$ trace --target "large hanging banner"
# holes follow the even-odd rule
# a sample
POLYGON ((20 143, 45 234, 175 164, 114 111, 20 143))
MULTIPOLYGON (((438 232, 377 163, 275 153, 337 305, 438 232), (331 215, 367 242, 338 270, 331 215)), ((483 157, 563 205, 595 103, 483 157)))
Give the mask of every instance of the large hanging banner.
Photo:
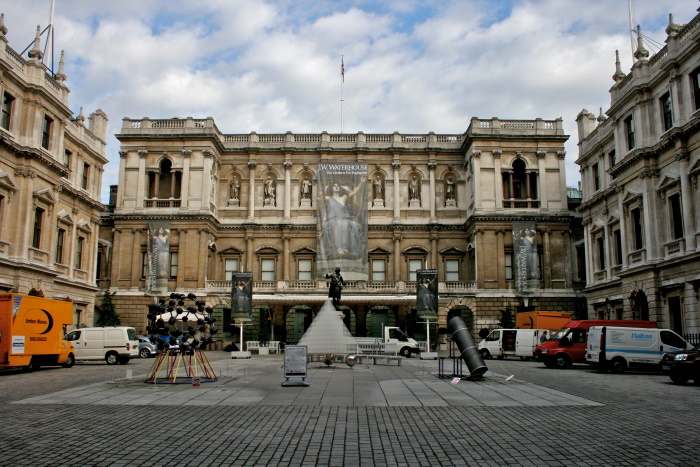
POLYGON ((438 273, 437 269, 419 269, 416 271, 417 285, 417 314, 419 319, 430 319, 437 320, 438 300, 438 273))
POLYGON ((146 279, 146 284, 148 292, 161 294, 167 291, 167 282, 170 276, 169 266, 170 244, 170 221, 149 221, 148 240, 148 275, 146 279))
POLYGON ((253 291, 252 272, 234 272, 232 274, 232 294, 231 298, 232 312, 231 316, 233 320, 239 322, 252 320, 252 295, 253 291))
POLYGON ((514 265, 516 292, 520 294, 529 295, 536 294, 539 290, 540 269, 535 227, 535 222, 513 222, 513 243, 515 264, 514 265))
POLYGON ((319 256, 317 266, 317 276, 320 280, 339 267, 345 280, 368 280, 367 261, 367 221, 368 217, 367 200, 367 163, 318 163, 318 170, 318 244, 319 256))

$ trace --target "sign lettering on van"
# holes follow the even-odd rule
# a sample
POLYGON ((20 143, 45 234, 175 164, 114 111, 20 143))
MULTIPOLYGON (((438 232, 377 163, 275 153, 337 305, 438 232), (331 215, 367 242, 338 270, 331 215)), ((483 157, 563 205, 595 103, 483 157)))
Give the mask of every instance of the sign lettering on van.
POLYGON ((633 332, 632 334, 632 338, 639 339, 653 339, 653 335, 633 332))

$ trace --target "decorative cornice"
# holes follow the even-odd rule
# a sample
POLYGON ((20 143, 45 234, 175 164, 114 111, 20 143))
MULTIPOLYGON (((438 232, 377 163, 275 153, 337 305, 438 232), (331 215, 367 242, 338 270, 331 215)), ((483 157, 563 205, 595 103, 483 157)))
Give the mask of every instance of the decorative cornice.
POLYGON ((401 165, 401 163, 399 162, 392 162, 392 167, 395 171, 396 170, 400 169, 401 165))
POLYGON ((500 158, 502 155, 502 151, 500 150, 493 150, 492 153, 493 157, 496 158, 500 158))
POLYGON ((192 150, 187 149, 183 149, 181 152, 183 156, 184 157, 186 158, 191 156, 192 150))
POLYGON ((213 157, 214 156, 214 152, 213 151, 209 149, 206 149, 202 151, 203 156, 207 158, 213 157))
POLYGON ((544 151, 537 151, 536 154, 537 158, 540 159, 544 159, 546 156, 546 152, 544 151))
POLYGON ((142 157, 146 157, 148 154, 148 150, 139 150, 138 153, 139 156, 142 157))
POLYGON ((428 163, 428 168, 431 170, 435 170, 437 166, 437 164, 432 162, 430 163, 428 163))
POLYGON ((566 155, 566 151, 562 151, 557 151, 557 157, 560 159, 565 159, 566 155))
POLYGON ((20 177, 28 178, 32 178, 32 179, 37 177, 37 172, 34 168, 24 166, 20 166, 15 168, 15 176, 20 177))
POLYGON ((255 162, 248 162, 247 164, 249 169, 253 170, 254 169, 257 167, 257 163, 255 162))

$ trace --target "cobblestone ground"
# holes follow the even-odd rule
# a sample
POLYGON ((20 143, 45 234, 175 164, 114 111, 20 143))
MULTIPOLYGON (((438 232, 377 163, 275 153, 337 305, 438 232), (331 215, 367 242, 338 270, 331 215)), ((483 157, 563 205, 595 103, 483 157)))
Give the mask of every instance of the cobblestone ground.
POLYGON ((490 372, 483 383, 436 378, 437 362, 409 359, 400 367, 317 368, 309 364, 309 388, 281 388, 280 358, 274 356, 232 361, 222 352, 207 353, 220 376, 220 381, 195 388, 188 384, 157 388, 142 383, 154 359, 136 360, 125 366, 108 366, 103 363, 78 364, 70 369, 48 368, 32 373, 0 371, 0 440, 0 465, 87 465, 94 466, 149 465, 446 465, 675 466, 698 465, 700 385, 672 385, 667 377, 652 372, 629 372, 622 375, 600 374, 583 365, 569 370, 551 370, 533 361, 487 360, 490 372), (133 379, 124 381, 126 368, 132 371, 133 379))

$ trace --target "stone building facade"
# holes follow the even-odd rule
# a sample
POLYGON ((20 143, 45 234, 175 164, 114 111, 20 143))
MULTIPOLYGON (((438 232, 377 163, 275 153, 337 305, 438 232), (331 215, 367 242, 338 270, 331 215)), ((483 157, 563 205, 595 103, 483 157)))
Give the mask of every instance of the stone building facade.
POLYGON ((700 15, 685 25, 676 24, 670 16, 665 47, 651 57, 644 45, 639 27, 637 31, 638 40, 634 64, 629 74, 622 73, 618 56, 612 89, 610 108, 598 117, 584 109, 578 116, 579 152, 577 163, 580 167, 584 198, 580 210, 583 215, 586 248, 588 315, 604 318, 651 319, 683 335, 700 332, 698 293, 700 289, 700 221, 698 179, 700 164, 700 15))
POLYGON ((0 16, 0 95, 2 99, 2 111, 0 117, 0 292, 41 293, 47 298, 70 299, 74 304, 74 324, 93 323, 95 299, 98 290, 95 282, 98 233, 103 205, 100 200, 101 182, 105 159, 106 116, 100 109, 90 115, 86 126, 82 110, 76 118, 70 109, 62 56, 58 72, 54 75, 43 64, 38 32, 26 59, 9 46, 4 18, 0 16))
POLYGON ((294 134, 222 134, 211 117, 158 120, 125 118, 117 138, 121 141, 119 181, 100 228, 101 266, 98 285, 116 293, 113 300, 124 322, 143 330, 146 325, 146 305, 171 292, 194 293, 216 309, 228 338, 238 332, 229 326, 230 318, 223 310, 230 302, 233 270, 253 272, 255 315, 245 339, 256 339, 259 326, 271 326, 273 340, 296 343, 327 297, 328 284, 319 261, 319 226, 317 209, 325 188, 318 185, 321 164, 366 164, 363 188, 367 190, 367 270, 347 278, 340 305, 353 335, 375 335, 382 324, 399 325, 420 339, 426 331, 416 313, 416 270, 438 269, 439 307, 431 334, 446 326, 447 312, 458 311, 474 331, 498 326, 502 309, 531 310, 585 311, 577 253, 582 244, 579 215, 568 209, 564 168, 566 139, 560 119, 520 121, 474 118, 464 134, 294 134), (149 286, 149 235, 155 222, 168 234, 169 272, 149 286), (524 290, 516 286, 519 253, 514 246, 514 224, 529 225, 532 262, 539 264, 524 290))

